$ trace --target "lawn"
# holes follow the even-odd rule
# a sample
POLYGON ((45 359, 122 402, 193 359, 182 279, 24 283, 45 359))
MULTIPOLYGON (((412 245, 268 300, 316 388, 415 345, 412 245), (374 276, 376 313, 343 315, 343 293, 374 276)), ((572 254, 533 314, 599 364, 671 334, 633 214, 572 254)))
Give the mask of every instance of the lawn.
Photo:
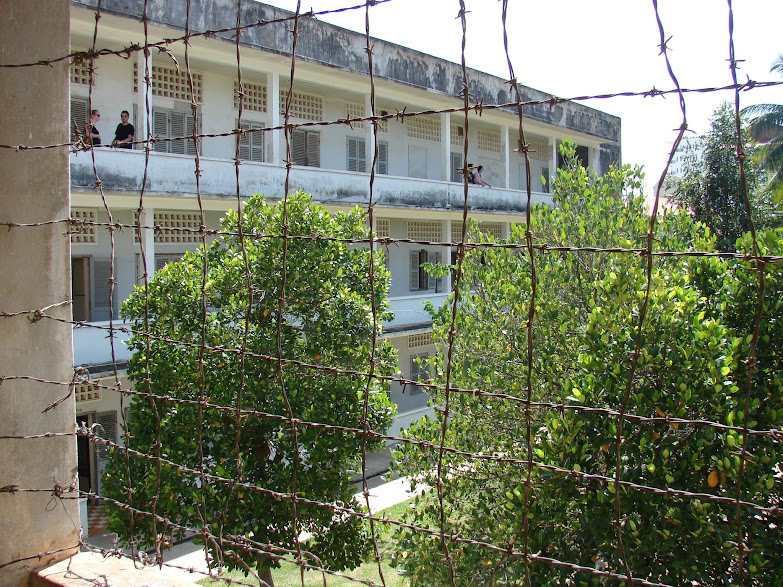
MULTIPOLYGON (((389 525, 376 525, 376 537, 381 559, 382 569, 386 587, 403 587, 408 584, 407 580, 391 567, 389 563, 394 546, 392 539, 393 528, 389 530, 389 525)), ((296 587, 302 585, 299 567, 293 563, 285 563, 280 568, 273 571, 273 576, 276 587, 296 587)), ((345 571, 344 574, 362 580, 371 580, 379 584, 383 584, 379 576, 377 564, 373 561, 363 563, 358 569, 345 571)), ((393 520, 401 520, 403 513, 409 506, 411 499, 380 512, 376 515, 393 520)), ((309 587, 324 586, 324 574, 314 571, 306 571, 304 586, 309 587)), ((351 580, 326 574, 326 586, 331 587, 355 586, 361 584, 351 580)), ((241 572, 235 571, 226 573, 221 576, 247 583, 256 584, 251 577, 247 577, 241 572)), ((198 583, 207 587, 223 587, 231 584, 217 579, 206 578, 198 583)))

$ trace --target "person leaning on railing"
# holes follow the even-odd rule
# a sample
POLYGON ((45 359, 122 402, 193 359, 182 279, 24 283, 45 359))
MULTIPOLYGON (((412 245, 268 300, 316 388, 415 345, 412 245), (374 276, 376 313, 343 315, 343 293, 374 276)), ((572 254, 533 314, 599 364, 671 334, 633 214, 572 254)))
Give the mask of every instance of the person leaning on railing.
POLYGON ((121 122, 117 127, 115 131, 115 137, 111 146, 120 148, 131 149, 134 137, 135 130, 133 125, 129 121, 129 113, 127 110, 123 110, 121 114, 121 122))

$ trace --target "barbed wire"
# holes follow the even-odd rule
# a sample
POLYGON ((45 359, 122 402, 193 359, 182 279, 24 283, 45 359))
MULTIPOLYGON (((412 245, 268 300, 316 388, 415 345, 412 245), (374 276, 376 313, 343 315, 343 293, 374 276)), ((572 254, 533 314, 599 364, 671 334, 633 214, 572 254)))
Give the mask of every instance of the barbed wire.
MULTIPOLYGON (((99 425, 75 427, 74 431, 0 435, 0 439, 20 441, 71 436, 86 439, 93 448, 109 449, 124 458, 126 501, 79 489, 77 479, 70 486, 26 487, 13 483, 0 487, 0 493, 46 493, 56 500, 88 498, 129 514, 129 553, 92 546, 82 537, 76 545, 0 562, 0 568, 78 548, 191 572, 239 585, 268 585, 262 573, 248 566, 239 552, 298 566, 303 587, 307 570, 341 578, 374 587, 386 585, 378 538, 380 526, 403 529, 438 540, 450 585, 462 584, 453 548, 468 545, 497 556, 490 573, 493 578, 511 559, 523 562, 525 586, 533 585, 535 564, 634 585, 667 586, 635 574, 625 538, 625 521, 633 512, 623 499, 632 493, 714 503, 734 515, 736 570, 740 586, 745 580, 752 541, 749 516, 781 517, 783 511, 777 502, 761 503, 743 498, 744 467, 752 458, 748 445, 751 438, 762 438, 776 444, 783 442, 783 429, 752 426, 752 385, 758 373, 757 358, 766 289, 764 268, 783 260, 783 256, 763 254, 755 228, 745 174, 745 155, 740 128, 740 92, 783 84, 778 81, 738 81, 734 50, 732 0, 728 0, 731 85, 682 89, 668 58, 667 38, 656 0, 652 1, 663 56, 674 88, 523 101, 508 47, 507 0, 502 4, 502 33, 513 101, 488 105, 471 94, 465 55, 468 33, 465 2, 459 0, 462 34, 460 107, 407 112, 407 105, 390 114, 376 114, 376 89, 369 8, 391 0, 374 0, 333 10, 301 12, 301 1, 291 17, 241 24, 242 0, 237 0, 235 26, 203 31, 191 31, 191 4, 188 0, 184 35, 150 43, 146 0, 143 5, 144 41, 117 50, 98 47, 102 2, 97 0, 91 49, 35 62, 0 64, 0 68, 32 68, 64 62, 89 63, 88 111, 92 106, 95 59, 161 52, 180 65, 170 47, 182 43, 192 116, 200 116, 191 67, 191 43, 197 39, 223 38, 235 41, 239 99, 237 129, 202 134, 194 123, 192 133, 162 138, 153 136, 150 96, 146 93, 147 136, 132 143, 144 148, 144 170, 134 224, 115 221, 94 148, 77 127, 77 142, 42 145, 0 145, 15 151, 55 149, 90 152, 95 187, 108 219, 105 223, 73 217, 28 224, 0 218, 7 231, 62 224, 64 239, 88 229, 104 229, 110 240, 109 308, 116 304, 116 232, 135 230, 143 269, 139 291, 145 292, 143 317, 130 325, 118 324, 112 310, 107 326, 77 319, 66 320, 48 311, 72 303, 67 299, 41 308, 2 309, 0 318, 27 316, 31 323, 47 320, 107 333, 111 354, 109 369, 114 386, 94 380, 78 367, 70 381, 57 381, 33 374, 2 373, 0 381, 30 381, 68 388, 65 396, 43 407, 45 413, 74 398, 78 384, 119 394, 123 441, 109 439, 99 425), (532 229, 534 212, 530 154, 535 152, 526 140, 527 107, 623 97, 663 97, 676 94, 683 117, 656 190, 647 233, 635 238, 645 244, 637 248, 574 246, 537 242, 532 229), (630 401, 645 341, 655 263, 671 258, 712 258, 744 266, 758 275, 757 299, 747 352, 744 404, 739 426, 708 417, 690 418, 632 413, 630 401), (626 382, 618 407, 538 400, 534 377, 539 294, 537 268, 542 256, 555 253, 635 256, 644 272, 644 294, 635 317, 633 348, 620 366, 626 382), (752 253, 705 250, 661 250, 656 231, 663 183, 687 128, 686 94, 733 91, 744 207, 751 224, 752 253), (462 205, 449 211, 462 216, 461 238, 441 241, 379 236, 374 229, 378 128, 386 122, 457 113, 464 118, 462 205), (287 358, 284 348, 284 325, 289 284, 288 265, 289 245, 295 241, 341 243, 369 248, 367 271, 372 328, 366 369, 287 358), (411 244, 456 250, 451 297, 447 301, 448 331, 435 345, 446 360, 438 383, 382 373, 376 367, 384 334, 376 300, 378 247, 393 247, 411 244), (530 280, 523 356, 506 364, 521 369, 524 382, 518 394, 494 391, 494 383, 473 389, 457 386, 454 371, 466 260, 472 251, 511 250, 526 256, 530 280), (209 297, 207 292, 211 260, 203 253, 198 300, 200 334, 191 341, 153 333, 146 233, 163 234, 167 229, 197 237, 204 249, 217 237, 235 237, 241 252, 241 271, 247 294, 241 301, 240 345, 226 346, 208 344, 209 297), (294 163, 292 140, 295 129, 367 124, 372 130, 372 155, 366 199, 367 238, 346 238, 293 233, 289 220, 289 195, 294 163), (294 81, 297 77, 297 42, 304 20, 358 9, 365 9, 365 47, 368 69, 369 115, 291 123, 294 81), (524 158, 526 187, 524 242, 477 241, 469 231, 468 132, 471 116, 481 116, 485 109, 514 112, 518 122, 519 155, 524 158), (579 485, 593 483, 612 490, 618 569, 591 567, 533 552, 529 516, 537 497, 533 471, 546 471, 579 485), (674 436, 699 427, 740 434, 736 486, 711 493, 651 485, 630 477, 622 464, 630 426, 661 426, 674 436), (446 489, 453 478, 466 474, 463 462, 512 465, 524 471, 521 523, 503 544, 462 536, 449 517, 446 489), (371 508, 367 454, 372 442, 380 441, 416 447, 433 455, 434 494, 438 506, 433 528, 375 515, 371 508), (243 130, 244 94, 241 63, 242 53, 255 47, 241 43, 245 32, 274 24, 290 24, 290 73, 281 125, 243 130), (580 413, 615 420, 613 466, 605 475, 562 467, 537 459, 533 448, 534 412, 580 413), (299 490, 304 450, 299 439, 301 430, 339 431, 361 439, 361 486, 364 509, 307 497, 299 490), (286 154, 281 233, 255 233, 244 225, 240 142, 244 137, 280 131, 284 133, 286 154), (145 199, 150 160, 156 143, 190 142, 194 153, 194 176, 200 226, 189 228, 148 222, 145 199), (306 528, 299 506, 316 508, 367 522, 379 582, 330 569, 298 538, 306 528), (517 423, 525 436, 514 443, 516 454, 472 452, 448 443, 457 397, 470 397, 519 405, 517 423), (292 369, 361 381, 361 419, 353 426, 309 420, 298 415, 289 397, 288 374, 292 369), (376 430, 370 422, 370 400, 375 384, 392 384, 439 393, 440 402, 431 407, 441 417, 437 437, 429 440, 376 430), (261 487, 247 479, 241 445, 243 422, 250 416, 286 427, 294 444, 289 491, 261 487), (234 137, 236 230, 208 227, 201 184, 200 144, 205 138, 234 137), (239 489, 266 496, 289 508, 293 549, 256 541, 251 535, 236 535, 207 523, 214 517, 226 518, 239 489), (258 287, 254 283, 247 243, 266 240, 281 243, 280 286, 276 304, 273 353, 253 352, 249 340, 258 287), (195 351, 198 379, 192 400, 175 387, 164 394, 154 392, 149 360, 154 342, 195 351), (194 466, 165 454, 159 402, 196 408, 194 466), (181 473, 198 485, 198 526, 176 522, 157 511, 164 470, 181 473), (234 476, 209 471, 204 431, 206 410, 233 416, 234 476), (249 359, 261 360, 274 367, 274 386, 281 396, 283 413, 247 408, 243 400, 249 386, 249 359), (212 355, 236 356, 238 384, 231 403, 212 402, 206 381, 212 355), (208 571, 180 566, 165 560, 167 534, 175 531, 197 535, 203 542, 208 571), (116 345, 122 335, 143 340, 144 376, 125 386, 116 345), (154 415, 154 442, 146 448, 129 433, 125 404, 148 401, 154 415), (154 463, 155 471, 152 502, 135 503, 131 459, 154 463), (152 553, 137 552, 136 519, 152 522, 152 553), (227 496, 220 512, 208 511, 207 489, 211 483, 227 487, 227 496), (251 583, 220 573, 228 559, 254 577, 251 583)), ((151 88, 150 72, 143 72, 146 85, 151 88)))

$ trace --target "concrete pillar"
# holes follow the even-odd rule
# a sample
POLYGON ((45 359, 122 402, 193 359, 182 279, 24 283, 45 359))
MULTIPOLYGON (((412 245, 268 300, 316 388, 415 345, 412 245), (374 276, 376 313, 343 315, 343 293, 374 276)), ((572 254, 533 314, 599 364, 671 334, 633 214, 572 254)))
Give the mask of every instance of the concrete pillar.
MULTIPOLYGON (((33 439, 0 439, 0 487, 15 486, 21 491, 0 493, 0 585, 26 585, 31 571, 75 554, 79 531, 78 500, 53 497, 56 486, 64 497, 77 497, 79 493, 68 491, 77 473, 75 426, 75 402, 73 396, 44 413, 45 409, 67 394, 69 387, 21 379, 6 379, 0 386, 0 436, 31 436, 53 432, 68 435, 33 439), (44 489, 41 493, 27 492, 23 489, 44 489)), ((70 299, 70 242, 65 222, 32 227, 17 227, 0 229, 0 312, 20 312, 40 308, 65 322, 48 319, 34 320, 31 314, 0 318, 0 377, 29 376, 45 380, 70 382, 73 371, 71 307, 65 302, 70 299)), ((21 145, 42 145, 69 142, 69 66, 65 60, 48 67, 0 68, 0 144, 21 145)), ((35 150, 0 149, 0 222, 37 223, 69 218, 69 157, 67 148, 35 150)), ((9 64, 40 61, 69 53, 69 0, 6 0, 0 26, 0 63, 9 64)))
POLYGON ((501 128, 501 140, 504 165, 504 173, 503 186, 506 188, 510 188, 510 154, 511 150, 510 141, 510 135, 509 128, 505 126, 501 128))
POLYGON ((139 218, 139 224, 142 228, 140 242, 143 245, 145 254, 145 269, 148 276, 148 280, 152 279, 155 273, 156 266, 155 261, 154 219, 154 210, 150 208, 143 210, 139 218))
POLYGON ((589 166, 592 171, 597 174, 601 174, 600 163, 600 147, 588 147, 588 154, 589 166))
MULTIPOLYGON (((281 124, 280 111, 280 78, 278 73, 272 72, 267 74, 267 111, 270 127, 276 127, 281 124)), ((267 144, 267 161, 278 165, 281 161, 281 132, 277 129, 266 134, 270 134, 267 144)))
POLYGON ((548 182, 546 192, 551 194, 552 190, 551 184, 555 177, 557 172, 558 152, 558 142, 557 138, 551 138, 550 140, 552 152, 552 157, 551 162, 549 166, 549 176, 547 179, 548 182))
POLYGON ((137 83, 138 91, 137 96, 138 102, 137 107, 137 111, 139 115, 135 129, 137 133, 133 140, 146 140, 148 137, 148 122, 151 118, 150 113, 146 110, 152 108, 152 63, 151 54, 145 57, 144 52, 142 51, 137 53, 138 64, 137 71, 138 78, 137 83))
MULTIPOLYGON (((375 136, 374 125, 369 122, 365 124, 366 134, 365 145, 366 143, 365 154, 367 164, 366 169, 369 174, 374 159, 375 141, 375 136)), ((367 94, 365 97, 365 116, 371 116, 375 114, 372 111, 371 95, 367 94)))
POLYGON ((440 117, 441 121, 441 180, 446 181, 450 181, 451 177, 450 162, 451 139, 450 134, 451 130, 450 113, 441 113, 440 117))

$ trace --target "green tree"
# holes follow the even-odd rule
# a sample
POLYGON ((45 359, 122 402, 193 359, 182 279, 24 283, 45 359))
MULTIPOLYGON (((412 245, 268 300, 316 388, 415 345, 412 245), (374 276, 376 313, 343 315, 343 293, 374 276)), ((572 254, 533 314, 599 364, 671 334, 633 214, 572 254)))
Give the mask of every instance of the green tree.
MULTIPOLYGON (((737 153, 737 138, 735 114, 731 105, 725 101, 712 115, 710 131, 700 138, 696 147, 686 159, 684 177, 674 182, 675 189, 673 199, 691 212, 694 219, 707 225, 717 238, 717 245, 720 250, 735 250, 736 240, 751 228, 745 205, 745 199, 737 153)), ((767 193, 760 189, 760 172, 753 160, 754 149, 746 125, 743 121, 742 138, 746 151, 745 173, 747 192, 751 201, 753 219, 758 229, 775 226, 779 216, 767 193)))
MULTIPOLYGON (((623 541, 633 576, 671 584, 729 584, 735 572, 736 505, 665 493, 669 488, 734 499, 742 437, 734 430, 665 421, 670 417, 737 425, 744 409, 747 357, 758 278, 744 263, 705 258, 656 258, 638 368, 629 382, 630 366, 646 284, 646 259, 627 254, 573 252, 536 254, 536 293, 533 338, 532 400, 546 404, 530 409, 530 453, 525 409, 527 366, 527 320, 532 288, 530 258, 518 251, 494 247, 472 252, 467 258, 451 363, 453 387, 505 394, 500 397, 451 392, 446 447, 501 459, 482 459, 452 451, 444 452, 444 533, 467 540, 448 544, 457 584, 525 585, 525 561, 502 551, 523 551, 526 519, 529 552, 568 563, 625 573, 615 522, 615 500, 619 492, 623 541), (591 408, 619 410, 630 388, 626 413, 661 419, 656 422, 624 421, 620 480, 659 489, 658 493, 611 484, 617 469, 617 417, 591 408), (527 458, 535 461, 527 484, 527 458), (475 542, 497 544, 501 553, 475 542)), ((564 147, 568 168, 559 171, 553 187, 555 207, 536 207, 531 228, 536 241, 556 245, 639 248, 650 219, 643 212, 640 172, 624 166, 596 179, 574 162, 572 146, 564 147)), ((783 268, 767 266, 767 302, 762 329, 764 343, 752 388, 750 427, 766 430, 779 428, 783 420, 780 350, 783 339, 783 268)), ((783 579, 780 526, 773 515, 743 508, 741 518, 751 555, 744 566, 754 585, 775 584, 783 579)), ((414 585, 449 584, 451 574, 439 535, 400 530, 397 562, 407 569, 414 585)), ((742 477, 742 499, 768 506, 780 502, 779 482, 774 477, 780 461, 773 438, 753 436, 742 477)), ((713 250, 714 238, 682 213, 666 215, 656 227, 656 250, 713 250)), ((398 450, 396 469, 434 487, 437 450, 412 444, 398 450)), ((601 577, 543 561, 529 565, 531 584, 601 585, 601 577)), ((433 309, 434 335, 440 351, 431 361, 435 383, 444 385, 444 357, 451 319, 448 308, 433 309)), ((419 497, 408 518, 411 523, 440 531, 440 503, 434 490, 419 497)), ((441 410, 434 420, 424 420, 405 432, 412 438, 438 445, 444 416, 441 410)), ((765 252, 783 250, 783 234, 765 233, 765 252)), ((510 242, 524 243, 524 227, 513 227, 510 242)), ((443 407, 444 392, 434 393, 433 403, 443 407)))
MULTIPOLYGON (((229 212, 215 241, 158 271, 146 290, 138 287, 121 310, 134 324, 128 373, 138 391, 152 395, 137 398, 131 406, 128 427, 130 448, 146 455, 164 457, 164 462, 113 449, 104 479, 104 495, 189 528, 204 529, 215 537, 206 540, 215 565, 241 569, 256 568, 269 581, 274 558, 249 553, 223 537, 255 546, 262 552, 296 551, 297 531, 312 534, 305 550, 316 557, 307 561, 340 570, 360 563, 369 545, 362 519, 337 515, 330 508, 297 501, 294 527, 291 501, 275 494, 292 492, 292 478, 296 479, 296 496, 328 504, 351 504, 354 490, 347 470, 359 464, 363 436, 346 430, 298 425, 295 441, 288 415, 305 422, 362 429, 367 378, 305 367, 301 362, 360 372, 369 372, 374 323, 371 309, 370 250, 332 239, 367 238, 366 218, 360 210, 332 215, 302 192, 289 197, 285 220, 282 204, 268 205, 257 195, 244 205, 242 231, 251 235, 291 234, 314 238, 289 240, 283 279, 283 243, 280 237, 239 237, 239 215, 229 212), (276 363, 279 301, 284 292, 280 337, 283 365, 281 386, 276 363), (206 320, 202 319, 202 287, 206 294, 206 320), (248 410, 238 425, 236 409, 248 410), (198 473, 203 461, 205 479, 198 473)), ((111 508, 111 529, 126 543, 133 538, 139 548, 151 546, 157 533, 166 543, 183 538, 183 530, 138 514, 131 519, 127 509, 111 508)), ((390 425, 395 410, 385 390, 374 381, 369 390, 369 426, 380 433, 390 425)), ((388 292, 389 274, 380 255, 374 256, 375 302, 379 320, 389 318, 388 292)), ((395 373, 395 352, 388 342, 379 342, 375 351, 375 374, 395 373)))
MULTIPOLYGON (((783 105, 777 104, 759 104, 744 108, 743 113, 753 117, 749 124, 751 138, 762 145, 758 152, 758 158, 761 168, 770 174, 769 189, 777 192, 779 200, 783 198, 783 105)), ((783 77, 783 54, 780 54, 774 61, 770 71, 783 77)))

